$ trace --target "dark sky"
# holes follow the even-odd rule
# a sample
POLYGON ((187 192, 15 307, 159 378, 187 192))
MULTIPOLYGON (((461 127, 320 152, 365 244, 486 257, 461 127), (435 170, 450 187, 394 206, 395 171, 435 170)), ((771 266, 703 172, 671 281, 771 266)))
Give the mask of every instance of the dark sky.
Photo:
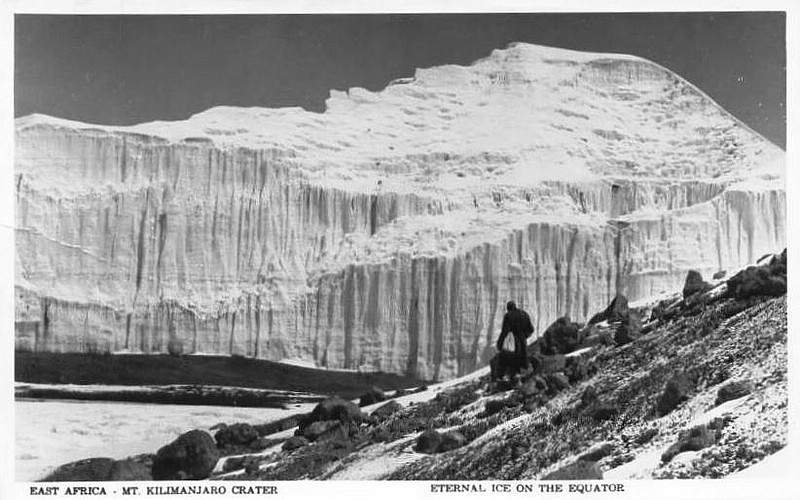
POLYGON ((358 86, 377 91, 393 79, 412 75, 415 69, 448 63, 467 64, 515 40, 580 50, 628 53, 648 58, 682 75, 760 133, 785 149, 786 54, 784 13, 572 14, 507 14, 176 16, 81 16, 15 15, 15 116, 23 116, 35 112, 99 124, 132 124, 146 121, 182 119, 216 105, 279 107, 298 106, 321 112, 329 90, 358 86))

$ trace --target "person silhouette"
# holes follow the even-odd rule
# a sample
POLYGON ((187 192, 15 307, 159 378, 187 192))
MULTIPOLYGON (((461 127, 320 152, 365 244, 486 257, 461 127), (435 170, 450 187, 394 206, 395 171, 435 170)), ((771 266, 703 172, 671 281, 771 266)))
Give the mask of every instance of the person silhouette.
POLYGON ((510 350, 509 345, 506 341, 508 335, 511 334, 514 342, 514 348, 513 365, 510 370, 512 376, 524 371, 529 370, 530 366, 527 354, 527 340, 534 331, 530 317, 527 312, 517 307, 515 301, 508 301, 506 306, 507 310, 503 320, 501 332, 497 342, 497 350, 502 352, 510 350))

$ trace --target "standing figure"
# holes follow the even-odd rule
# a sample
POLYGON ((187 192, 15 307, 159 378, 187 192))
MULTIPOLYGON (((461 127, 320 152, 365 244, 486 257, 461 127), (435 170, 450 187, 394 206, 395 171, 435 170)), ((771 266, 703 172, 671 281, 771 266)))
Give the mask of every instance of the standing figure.
POLYGON ((504 317, 500 336, 497 342, 497 349, 502 352, 508 333, 512 334, 514 342, 514 348, 513 365, 510 370, 513 375, 529 369, 529 363, 527 355, 527 340, 534 331, 530 317, 526 311, 517 308, 514 301, 507 302, 507 312, 504 317))

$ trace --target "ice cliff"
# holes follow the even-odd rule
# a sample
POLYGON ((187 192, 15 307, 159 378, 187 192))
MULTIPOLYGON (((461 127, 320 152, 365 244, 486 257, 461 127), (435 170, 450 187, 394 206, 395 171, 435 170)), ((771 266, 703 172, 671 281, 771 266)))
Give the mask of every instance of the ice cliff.
POLYGON ((618 290, 635 299, 678 288, 689 268, 705 274, 741 267, 785 246, 784 153, 723 110, 706 95, 665 68, 634 56, 584 53, 516 43, 466 67, 446 66, 424 69, 375 93, 356 88, 332 94, 323 114, 294 109, 214 108, 181 122, 156 122, 127 127, 95 126, 35 114, 16 120, 16 347, 21 350, 166 353, 170 341, 185 352, 235 354, 271 359, 306 359, 322 367, 389 371, 445 380, 487 363, 507 300, 513 299, 531 312, 538 332, 562 314, 580 320, 605 306, 618 290))

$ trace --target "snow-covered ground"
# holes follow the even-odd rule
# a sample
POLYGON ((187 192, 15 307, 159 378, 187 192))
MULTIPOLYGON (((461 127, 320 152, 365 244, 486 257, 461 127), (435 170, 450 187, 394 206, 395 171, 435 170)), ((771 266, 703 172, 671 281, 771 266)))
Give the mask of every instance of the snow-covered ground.
POLYGON ((314 404, 293 405, 287 409, 273 408, 251 408, 104 402, 21 400, 14 403, 16 421, 15 446, 15 480, 28 481, 39 479, 59 465, 84 458, 97 457, 121 458, 142 453, 153 453, 182 433, 192 429, 207 429, 217 423, 247 422, 253 424, 268 422, 297 411, 310 411, 314 404))

